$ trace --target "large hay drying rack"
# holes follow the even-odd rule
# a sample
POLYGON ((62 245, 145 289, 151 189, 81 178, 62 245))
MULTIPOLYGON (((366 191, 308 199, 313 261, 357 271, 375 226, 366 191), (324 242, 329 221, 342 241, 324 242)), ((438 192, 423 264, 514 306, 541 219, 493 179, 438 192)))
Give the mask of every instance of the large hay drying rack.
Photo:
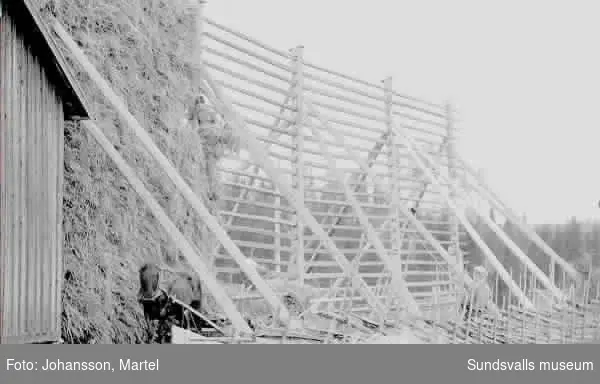
POLYGON ((221 163, 220 170, 226 192, 220 218, 213 216, 60 24, 54 20, 53 29, 77 61, 218 240, 217 256, 199 255, 197 249, 186 239, 101 130, 93 122, 82 123, 112 159, 198 274, 235 329, 234 339, 242 341, 240 334, 252 334, 239 309, 249 297, 234 297, 223 288, 226 283, 237 284, 245 274, 290 337, 290 325, 297 320, 282 301, 282 295, 246 260, 249 256, 278 275, 293 276, 299 287, 309 286, 319 294, 307 302, 307 313, 325 313, 337 323, 351 323, 364 334, 389 332, 396 327, 420 324, 415 331, 431 342, 586 342, 598 337, 597 311, 590 308, 536 312, 532 287, 544 287, 557 302, 565 301, 565 294, 545 274, 474 201, 484 201, 513 223, 572 279, 578 279, 577 272, 525 225, 477 176, 455 151, 456 135, 451 108, 418 100, 393 91, 391 77, 376 85, 305 62, 301 46, 289 52, 278 50, 204 17, 202 2, 197 6, 195 79, 216 111, 232 127, 243 143, 242 151, 221 163), (455 315, 457 295, 470 278, 463 268, 461 252, 450 254, 447 249, 452 244, 459 249, 467 235, 479 246, 498 277, 510 290, 510 300, 496 301, 498 308, 494 319, 459 324, 455 315), (498 260, 465 215, 466 208, 476 213, 524 265, 524 278, 516 279, 498 260))

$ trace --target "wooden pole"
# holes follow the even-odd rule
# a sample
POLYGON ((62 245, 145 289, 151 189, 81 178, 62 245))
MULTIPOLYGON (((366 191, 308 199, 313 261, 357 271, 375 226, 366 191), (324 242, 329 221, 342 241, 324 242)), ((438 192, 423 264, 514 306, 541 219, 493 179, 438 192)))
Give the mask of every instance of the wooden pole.
MULTIPOLYGON (((445 108, 446 122, 446 135, 445 146, 448 159, 448 172, 450 180, 457 180, 456 157, 456 143, 454 117, 453 109, 450 103, 447 103, 445 108)), ((457 268, 464 274, 464 256, 461 250, 460 237, 460 224, 458 219, 449 206, 446 206, 449 220, 450 246, 453 249, 457 268)), ((454 201, 456 201, 457 195, 450 188, 450 198, 454 201)), ((463 286, 457 287, 459 290, 464 291, 465 287, 463 286)))
POLYGON ((390 174, 391 196, 391 224, 392 246, 390 257, 397 259, 402 263, 402 252, 403 244, 400 219, 400 193, 399 182, 400 162, 397 139, 392 127, 392 111, 393 93, 392 78, 388 77, 382 81, 384 82, 385 111, 387 135, 387 143, 389 151, 389 157, 388 166, 390 174))
MULTIPOLYGON (((408 210, 403 204, 400 204, 401 211, 413 224, 417 229, 433 246, 443 257, 449 265, 453 265, 453 259, 449 256, 447 252, 431 234, 408 210)), ((321 122, 322 126, 328 129, 338 143, 345 146, 343 137, 336 131, 330 128, 328 121, 325 118, 321 117, 319 112, 308 99, 306 101, 310 113, 316 116, 321 122)), ((351 149, 348 149, 348 153, 361 168, 364 173, 375 183, 377 188, 384 191, 387 190, 382 186, 378 184, 377 179, 369 165, 364 163, 351 149)), ((470 284, 472 280, 470 277, 462 272, 459 272, 459 276, 461 277, 470 284)), ((493 309, 498 310, 493 303, 491 303, 493 309)), ((336 287, 338 283, 336 280, 336 287)))
MULTIPOLYGON (((383 143, 386 139, 388 133, 384 133, 380 138, 380 141, 377 142, 369 152, 367 159, 368 166, 372 167, 381 153, 383 147, 383 143)), ((350 211, 350 205, 346 205, 340 207, 337 211, 337 216, 331 224, 327 232, 328 236, 332 236, 335 232, 337 227, 342 221, 342 217, 350 211)), ((312 270, 312 264, 318 260, 318 254, 322 247, 322 243, 317 240, 309 248, 315 248, 306 266, 307 274, 312 270)), ((364 172, 359 175, 354 191, 358 192, 365 181, 367 177, 364 172)))
MULTIPOLYGON (((416 229, 444 259, 449 265, 454 265, 454 260, 435 238, 427 228, 417 219, 412 215, 407 207, 400 201, 399 206, 400 212, 405 216, 416 229)), ((364 173, 378 189, 389 195, 391 192, 383 185, 379 181, 372 168, 357 154, 351 149, 348 149, 348 154, 360 167, 364 173)), ((331 127, 327 119, 323 117, 308 98, 305 98, 309 112, 318 119, 323 127, 328 129, 328 132, 332 134, 337 142, 341 145, 345 145, 345 139, 340 133, 331 127)), ((469 275, 464 274, 465 281, 470 284, 472 280, 469 275)))
MULTIPOLYGON (((351 263, 351 268, 357 273, 359 272, 360 262, 366 250, 370 248, 371 244, 365 241, 366 237, 364 232, 361 236, 361 247, 358 256, 353 259, 351 263)), ((334 282, 325 294, 322 295, 322 297, 327 298, 337 291, 341 284, 348 278, 344 276, 339 276, 334 282)), ((319 304, 325 300, 319 299, 315 300, 313 304, 309 310, 314 312, 319 304)), ((385 307, 388 305, 384 303, 385 307)))
MULTIPOLYGON (((195 21, 195 25, 194 48, 192 52, 193 56, 192 64, 199 68, 203 67, 203 50, 202 48, 203 44, 204 22, 204 9, 207 2, 206 0, 195 0, 195 10, 196 14, 195 21)), ((194 84, 199 84, 199 71, 194 71, 194 84)))
MULTIPOLYGON (((279 112, 271 125, 272 129, 268 132, 268 138, 274 140, 278 138, 283 134, 276 129, 277 128, 282 130, 288 128, 291 124, 288 120, 284 120, 283 117, 288 111, 288 108, 285 107, 292 98, 292 94, 294 87, 291 82, 293 79, 293 74, 289 86, 279 110, 279 112)), ((249 172, 257 174, 259 167, 246 161, 236 169, 243 171, 247 171, 249 168, 253 169, 249 172)), ((270 141, 267 145, 267 148, 269 148, 273 145, 270 141)), ((255 180, 255 178, 250 179, 255 180)), ((252 183, 255 181, 250 181, 252 183)))
MULTIPOLYGON (((380 137, 375 145, 369 152, 367 159, 367 164, 370 169, 374 164, 380 154, 384 146, 384 144, 389 142, 388 137, 390 136, 386 130, 380 137)), ((312 246, 309 248, 315 248, 306 266, 307 273, 311 271, 311 264, 318 259, 317 255, 323 245, 317 240, 315 240, 314 247, 312 246)), ((426 181, 423 182, 421 191, 416 194, 417 198, 416 199, 415 209, 418 209, 419 205, 425 194, 430 183, 426 181)), ((405 220, 403 225, 400 229, 401 238, 399 243, 404 247, 404 239, 410 223, 408 220, 405 220)), ((358 178, 358 182, 354 188, 355 192, 359 191, 361 186, 367 179, 367 173, 361 172, 358 178)), ((342 216, 338 216, 330 226, 327 233, 330 237, 335 231, 337 226, 341 221, 342 216)), ((349 212, 351 206, 347 205, 339 207, 338 215, 343 215, 349 212)), ((442 154, 447 144, 447 140, 444 140, 441 144, 438 150, 438 154, 442 154)), ((391 224, 391 220, 387 219, 381 226, 382 229, 391 224)), ((410 246, 414 245, 413 241, 410 246)))
POLYGON ((184 197, 222 244, 247 276, 265 298, 275 313, 283 323, 287 323, 289 319, 289 314, 286 308, 272 289, 250 264, 246 262, 246 258, 220 225, 216 218, 212 216, 201 200, 193 191, 156 145, 150 136, 140 125, 124 104, 85 56, 75 42, 56 20, 54 20, 54 30, 63 41, 75 59, 84 69, 93 81, 120 116, 133 131, 143 144, 148 152, 159 164, 184 197))
POLYGON ((141 180, 136 176, 135 172, 126 162, 98 127, 90 121, 85 121, 81 123, 90 133, 115 164, 139 196, 147 205, 152 213, 169 236, 196 271, 210 292, 232 322, 235 328, 246 333, 252 333, 243 317, 239 312, 233 302, 218 282, 202 259, 196 252, 193 246, 184 236, 170 219, 162 208, 146 188, 141 180))
POLYGON ((419 151, 414 143, 414 140, 403 130, 395 126, 396 132, 405 139, 409 153, 413 159, 427 176, 440 190, 440 194, 443 196, 447 203, 471 237, 481 250, 504 281, 519 300, 525 307, 533 308, 533 305, 514 281, 508 274, 506 270, 498 260, 494 254, 470 223, 466 217, 462 209, 457 206, 443 189, 440 182, 429 168, 424 163, 419 155, 419 151))
POLYGON ((391 238, 392 242, 391 251, 389 256, 401 265, 400 275, 403 279, 404 270, 402 263, 404 262, 408 271, 408 257, 403 258, 404 238, 407 227, 402 228, 401 223, 401 211, 399 207, 401 197, 400 176, 400 157, 397 138, 392 129, 393 113, 393 81, 391 75, 382 81, 384 86, 384 106, 386 125, 386 129, 388 152, 388 167, 390 175, 390 185, 391 201, 390 212, 391 238))
MULTIPOLYGON (((257 165, 248 165, 246 162, 245 166, 239 167, 243 170, 251 169, 250 173, 253 173, 255 176, 250 177, 250 181, 248 183, 248 188, 244 188, 231 210, 232 213, 236 213, 239 209, 241 202, 246 198, 250 191, 260 180, 259 176, 258 178, 259 168, 257 165)), ((269 139, 275 139, 281 135, 280 131, 280 122, 283 120, 278 116, 272 124, 272 128, 269 132, 269 139)), ((285 106, 291 98, 291 93, 293 90, 293 85, 291 85, 281 106, 279 114, 284 114, 286 110, 285 106)), ((233 221, 235 215, 230 215, 226 221, 226 225, 230 225, 233 221)), ((214 250, 214 254, 218 254, 221 244, 217 244, 214 250)), ((281 201, 281 196, 276 196, 278 207, 280 207, 281 201)), ((289 121, 285 121, 281 126, 289 127, 289 121)), ((267 143, 267 150, 273 143, 267 143)), ((276 211, 280 216, 280 209, 276 211)), ((280 225, 278 224, 279 228, 278 233, 280 233, 280 225)))
MULTIPOLYGON (((295 100, 296 113, 295 120, 295 129, 294 142, 295 160, 293 176, 293 182, 298 198, 298 204, 305 206, 305 185, 304 144, 304 125, 305 117, 303 95, 304 91, 303 66, 303 46, 297 46, 293 51, 293 65, 294 69, 293 84, 294 88, 293 93, 295 100)), ((295 242, 294 242, 296 266, 300 284, 303 285, 305 278, 305 256, 304 233, 304 224, 300 216, 296 212, 295 217, 295 242)))
MULTIPOLYGON (((455 129, 453 111, 450 102, 446 104, 447 141, 448 171, 450 180, 457 180, 456 157, 456 150, 455 143, 456 145, 455 129)), ((457 264, 461 269, 463 265, 462 252, 460 252, 460 227, 459 222, 448 206, 448 214, 450 221, 451 243, 457 251, 457 264)), ((457 195, 454 190, 450 189, 450 198, 456 201, 457 195)))
MULTIPOLYGON (((384 85, 385 97, 386 125, 388 129, 384 135, 382 135, 382 139, 386 138, 389 149, 389 167, 391 175, 391 196, 392 194, 391 218, 393 247, 394 257, 401 257, 401 253, 404 246, 404 240, 410 221, 406 220, 403 226, 400 225, 400 213, 398 206, 400 203, 400 192, 398 188, 399 182, 398 178, 399 174, 400 160, 396 135, 393 133, 391 112, 392 106, 392 79, 389 77, 383 80, 384 85)), ((462 252, 460 252, 460 235, 456 237, 456 247, 458 256, 456 267, 464 274, 462 259, 462 252)), ((415 209, 418 209, 420 201, 424 197, 429 183, 424 181, 423 187, 417 198, 415 209)), ((414 236, 409 236, 409 245, 407 251, 407 257, 410 258, 414 251, 415 246, 414 241, 414 236)), ((439 153, 442 154, 444 150, 450 143, 451 136, 447 136, 440 146, 439 153)), ((456 229, 459 228, 457 223, 456 229)))
POLYGON ((578 272, 565 260, 561 257, 532 229, 519 218, 489 187, 482 179, 465 161, 461 159, 461 164, 466 171, 473 176, 474 182, 470 182, 467 178, 463 178, 466 182, 469 185, 482 196, 507 218, 510 222, 516 226, 554 262, 562 266, 572 279, 578 280, 579 276, 578 272))
MULTIPOLYGON (((514 255, 518 257, 525 266, 530 269, 537 279, 548 289, 549 289, 556 298, 561 299, 563 294, 538 266, 514 243, 502 228, 499 227, 487 214, 483 212, 476 205, 472 204, 471 207, 474 212, 480 216, 489 228, 498 236, 514 255)), ((438 170, 441 168, 438 163, 426 154, 421 152, 420 154, 433 168, 438 170)), ((460 190, 458 186, 451 180, 447 180, 448 183, 452 191, 458 195, 460 191, 466 194, 466 192, 460 190)), ((524 285, 519 288, 523 289, 524 285)))
POLYGON ((335 243, 325 232, 314 217, 306 207, 299 203, 299 197, 292 187, 285 183, 282 172, 273 165, 264 149, 264 148, 233 109, 232 104, 229 99, 221 90, 220 86, 216 83, 205 69, 203 69, 204 79, 215 94, 217 107, 220 111, 234 128, 240 137, 244 140, 248 150, 257 163, 261 164, 264 171, 269 174, 273 181, 288 200, 296 209, 305 223, 324 243, 342 269, 352 280, 357 285, 371 307, 376 311, 378 315, 383 315, 385 308, 362 278, 353 271, 345 256, 340 252, 335 243))
POLYGON ((399 259, 389 255, 375 230, 372 226, 359 203, 354 194, 346 182, 342 173, 336 167, 335 161, 329 150, 327 145, 316 128, 311 128, 313 136, 317 138, 323 155, 326 157, 330 168, 337 180, 342 186, 355 214, 358 218, 360 224, 365 232, 370 243, 373 244, 379 257, 392 273, 392 281, 396 292, 406 300, 407 306, 410 313, 418 316, 422 315, 414 298, 408 289, 402 276, 402 267, 399 259))
MULTIPOLYGON (((291 85, 284 99, 278 114, 283 115, 286 111, 285 106, 292 97, 293 85, 291 85)), ((200 4, 198 23, 202 27, 198 27, 199 35, 198 39, 201 43, 201 37, 203 29, 200 19, 203 19, 203 5, 207 2, 204 0, 199 0, 200 4)), ((279 256, 279 263, 276 264, 276 271, 280 272, 280 257, 281 253, 280 249, 280 237, 276 238, 275 246, 278 247, 275 254, 275 260, 277 261, 279 256)), ((269 133, 269 137, 274 139, 280 136, 282 134, 277 130, 271 130, 269 133)), ((239 200, 245 199, 250 190, 248 187, 242 191, 239 200)), ((280 116, 275 119, 272 125, 273 128, 277 128, 280 124, 282 120, 280 116)), ((250 177, 249 187, 253 187, 259 179, 258 177, 250 177)), ((259 170, 259 166, 253 165, 247 168, 252 168, 251 173, 258 174, 259 170)), ((238 211, 240 205, 239 201, 236 201, 232 210, 234 213, 238 211)), ((196 61, 201 67, 203 63, 201 54, 196 61)), ((281 229, 280 224, 276 224, 276 233, 280 235, 281 229)), ((217 244, 214 250, 215 256, 219 251, 221 244, 217 244)), ((234 216, 230 215, 227 221, 227 224, 232 224, 234 216)), ((280 197, 276 196, 277 207, 280 207, 281 201, 280 197)), ((275 217, 280 216, 280 210, 276 209, 275 217)), ((290 126, 288 122, 284 120, 284 125, 290 126)), ((270 147, 271 144, 267 145, 270 147)))
MULTIPOLYGON (((274 252, 275 270, 276 274, 281 272, 281 266, 282 262, 281 257, 281 232, 282 232, 280 220, 281 220, 281 198, 278 194, 275 198, 275 209, 274 216, 275 220, 274 229, 274 252)), ((290 272, 289 269, 292 265, 288 265, 288 272, 290 272)))
MULTIPOLYGON (((413 207, 415 214, 419 212, 419 209, 422 201, 431 183, 424 179, 421 186, 421 190, 415 194, 415 203, 413 207)), ((437 155, 442 156, 448 144, 448 136, 446 136, 443 141, 439 146, 437 155)), ((404 244, 404 237, 415 238, 412 236, 407 236, 407 232, 409 224, 406 220, 400 232, 402 236, 402 240, 401 243, 404 244)), ((409 247, 414 247, 414 241, 409 241, 409 247)), ((406 253, 410 256, 411 254, 410 250, 406 253)))

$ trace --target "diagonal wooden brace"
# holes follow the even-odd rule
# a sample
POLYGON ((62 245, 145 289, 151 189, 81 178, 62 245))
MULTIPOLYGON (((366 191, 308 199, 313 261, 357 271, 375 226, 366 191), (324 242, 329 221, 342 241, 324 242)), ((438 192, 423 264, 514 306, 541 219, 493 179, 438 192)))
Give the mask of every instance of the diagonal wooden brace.
MULTIPOLYGON (((336 219, 334 219, 332 223, 327 223, 328 229, 327 233, 330 236, 334 235, 338 226, 342 221, 343 215, 347 214, 350 209, 350 205, 345 205, 338 208, 336 215, 338 215, 336 219)), ((387 137, 387 133, 383 133, 379 142, 375 144, 368 154, 368 166, 372 167, 378 156, 379 156, 384 145, 384 141, 387 137)), ((308 248, 314 250, 307 264, 306 273, 310 273, 313 267, 312 264, 317 262, 319 258, 318 255, 323 245, 316 239, 308 248)), ((358 192, 361 186, 365 181, 367 177, 365 173, 361 173, 359 176, 353 191, 358 192)))
MULTIPOLYGON (((404 203, 400 202, 399 207, 401 212, 417 230, 441 256, 450 266, 455 264, 455 259, 451 256, 448 253, 431 233, 409 210, 404 203)), ((352 150, 348 148, 348 154, 359 166, 363 172, 379 190, 383 191, 389 195, 390 193, 389 189, 380 183, 372 168, 352 150)), ((310 113, 316 117, 327 131, 332 134, 337 142, 345 146, 345 138, 337 130, 332 127, 327 119, 321 115, 308 98, 304 98, 310 113)), ((466 273, 458 271, 461 278, 469 284, 473 281, 466 273)))
POLYGON ((123 102, 114 92, 106 81, 89 61, 76 43, 55 19, 53 29, 63 41, 75 59, 85 70, 92 80, 115 109, 144 145, 149 154, 156 160, 187 201, 203 220, 209 229, 213 232, 242 270, 249 278, 269 304, 276 315, 284 324, 289 322, 289 313, 278 296, 251 265, 246 262, 247 258, 242 253, 218 222, 216 218, 212 216, 201 200, 193 191, 165 156, 156 145, 150 136, 140 125, 123 102))
MULTIPOLYGON (((283 114, 285 111, 284 107, 288 102, 291 97, 291 91, 294 87, 290 85, 290 89, 283 102, 280 110, 280 114, 283 114)), ((240 168, 245 168, 244 170, 251 168, 251 172, 256 175, 258 175, 259 169, 258 165, 249 165, 246 163, 240 168)), ((269 135, 269 139, 275 139, 282 135, 278 130, 270 130, 269 135)), ((245 188, 240 195, 239 200, 247 199, 246 198, 250 192, 250 188, 245 188)), ((257 176, 253 176, 248 183, 249 187, 254 187, 257 181, 260 180, 257 176)), ((276 118, 272 125, 273 128, 277 128, 282 120, 281 116, 276 118)), ((231 211, 231 212, 235 213, 239 210, 240 202, 236 201, 231 211)), ((214 252, 216 255, 219 251, 222 244, 217 244, 215 247, 214 252)), ((227 224, 232 224, 234 216, 230 215, 227 221, 227 224)), ((269 143, 267 145, 267 149, 273 144, 269 143)), ((289 125, 286 121, 286 125, 290 126, 289 125)))
POLYGON ((463 175, 463 180, 471 187, 479 193, 484 199, 490 203, 512 223, 516 226, 554 262, 562 266, 570 277, 577 281, 579 278, 579 274, 572 265, 559 255, 532 229, 526 224, 505 204, 500 199, 473 170, 464 160, 459 159, 464 168, 472 175, 476 182, 472 182, 463 175))
POLYGON ((394 125, 394 130, 405 139, 409 153, 418 166, 423 171, 433 184, 440 188, 440 193, 444 198, 449 207, 454 213, 473 240, 482 251, 491 264, 505 283, 517 298, 522 305, 528 309, 533 309, 534 307, 532 303, 518 285, 514 281, 509 274, 471 224, 466 217, 464 213, 452 200, 443 188, 439 180, 435 177, 433 173, 423 162, 419 155, 419 151, 410 135, 400 128, 394 125))
POLYGON ((267 157, 267 153, 261 144, 248 129, 245 124, 233 109, 232 104, 208 72, 202 67, 203 77, 209 87, 215 95, 217 108, 225 117, 232 126, 246 143, 246 146, 256 163, 260 164, 263 169, 271 178, 280 191, 295 208, 305 223, 324 243, 329 251, 343 270, 359 288, 371 307, 376 311, 379 316, 384 316, 386 308, 374 294, 364 280, 351 268, 350 264, 346 258, 339 250, 331 238, 326 233, 310 212, 304 205, 299 203, 300 200, 297 193, 284 180, 283 173, 273 165, 271 160, 267 157))
MULTIPOLYGON (((507 246, 516 257, 532 271, 534 275, 559 301, 563 299, 564 295, 561 290, 556 287, 545 274, 510 238, 487 214, 483 213, 473 205, 471 205, 472 210, 480 217, 483 219, 486 224, 503 242, 505 246, 507 246)), ((447 183, 456 194, 465 196, 468 194, 460 188, 452 181, 448 179, 440 173, 440 178, 447 183)), ((432 168, 440 169, 440 165, 433 159, 421 152, 420 156, 428 162, 432 168)))
POLYGON ((194 247, 178 229, 144 185, 142 181, 138 178, 135 172, 126 162, 98 127, 92 121, 85 121, 81 123, 90 133, 107 154, 113 161, 142 200, 146 203, 150 210, 173 242, 179 249, 196 271, 212 295, 232 322, 235 328, 246 333, 252 333, 247 323, 237 309, 234 303, 219 283, 201 258, 196 252, 194 247))
POLYGON ((397 293, 406 300, 408 311, 413 314, 420 316, 421 312, 418 305, 413 296, 408 289, 402 275, 402 271, 400 259, 390 257, 388 253, 375 230, 369 221, 358 201, 341 173, 337 168, 333 157, 329 151, 328 146, 319 133, 316 128, 311 128, 313 136, 318 139, 322 155, 326 157, 330 168, 337 180, 343 187, 346 195, 363 229, 366 233, 368 239, 374 247, 379 257, 385 264, 392 274, 392 282, 397 293))

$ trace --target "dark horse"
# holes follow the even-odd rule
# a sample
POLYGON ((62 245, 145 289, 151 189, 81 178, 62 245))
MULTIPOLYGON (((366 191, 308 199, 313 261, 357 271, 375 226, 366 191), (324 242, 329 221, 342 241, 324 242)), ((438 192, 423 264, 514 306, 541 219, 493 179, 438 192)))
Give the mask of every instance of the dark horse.
POLYGON ((140 287, 138 295, 138 300, 143 307, 144 315, 149 327, 149 336, 151 340, 161 343, 169 342, 171 325, 176 325, 182 327, 190 326, 191 320, 190 312, 172 299, 175 299, 197 311, 201 310, 202 296, 202 288, 199 280, 186 273, 180 274, 170 285, 166 291, 159 287, 160 277, 160 269, 156 264, 146 263, 139 270, 139 279, 140 287))
POLYGON ((167 320, 170 303, 170 299, 166 291, 159 287, 160 275, 160 270, 157 265, 150 263, 145 263, 139 270, 139 284, 138 301, 142 306, 148 329, 148 341, 162 343, 169 337, 170 329, 170 325, 167 320))
POLYGON ((166 313, 169 302, 168 293, 159 287, 160 275, 160 270, 157 265, 150 263, 145 263, 139 270, 139 280, 140 286, 138 294, 138 300, 142 306, 146 320, 151 321, 158 320, 166 316, 166 313))

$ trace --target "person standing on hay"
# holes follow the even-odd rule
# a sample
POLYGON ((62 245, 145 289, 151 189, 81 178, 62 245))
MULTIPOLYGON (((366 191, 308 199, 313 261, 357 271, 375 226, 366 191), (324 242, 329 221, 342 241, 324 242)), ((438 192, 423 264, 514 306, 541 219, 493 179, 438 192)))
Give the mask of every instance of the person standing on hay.
POLYGON ((220 123, 217 112, 207 102, 205 96, 200 95, 193 98, 188 107, 185 114, 184 123, 192 128, 199 136, 203 141, 202 147, 204 158, 205 173, 208 181, 208 186, 207 196, 209 201, 214 204, 217 200, 218 195, 216 190, 217 182, 217 177, 216 172, 218 159, 222 158, 228 145, 234 144, 233 135, 227 124, 220 123))

